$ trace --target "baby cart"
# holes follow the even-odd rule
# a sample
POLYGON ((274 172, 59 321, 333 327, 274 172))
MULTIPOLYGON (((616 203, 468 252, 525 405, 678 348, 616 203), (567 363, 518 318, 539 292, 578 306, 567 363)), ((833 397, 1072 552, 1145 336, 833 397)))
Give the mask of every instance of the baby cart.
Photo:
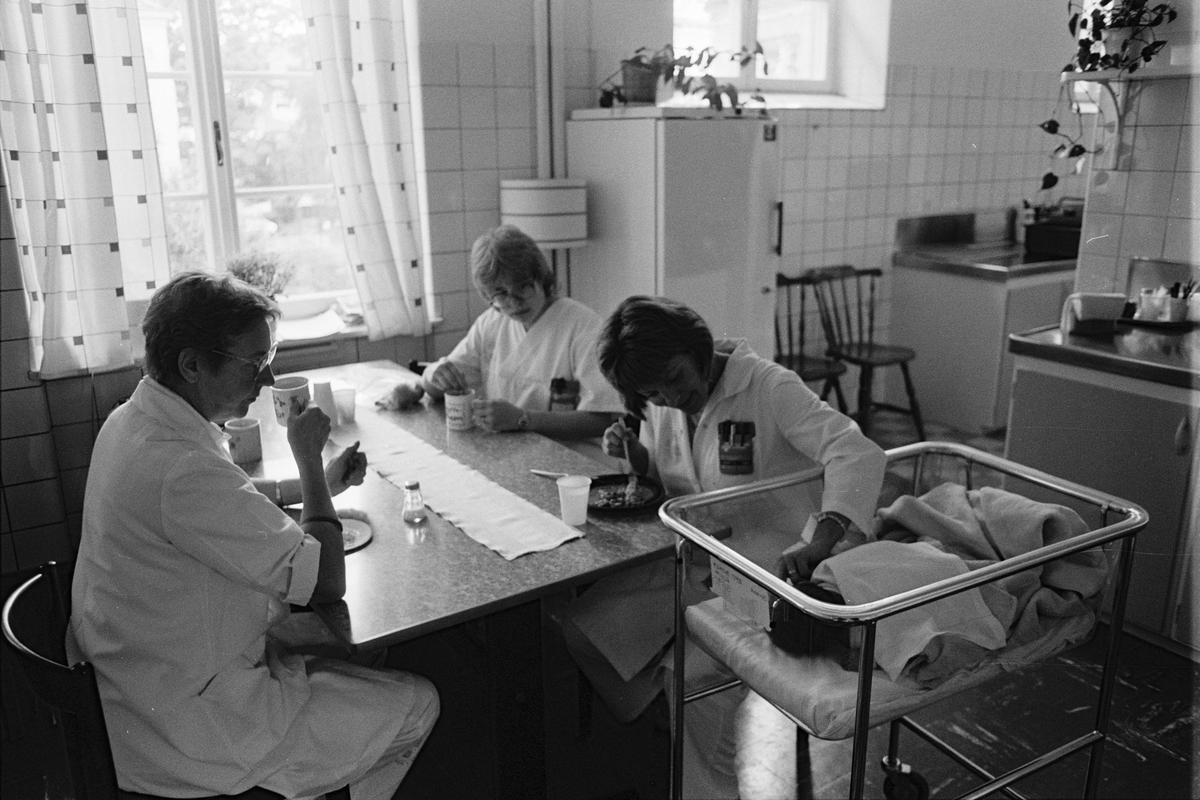
MULTIPOLYGON (((672 499, 661 508, 660 517, 677 533, 674 710, 672 725, 672 797, 681 797, 684 711, 686 703, 744 683, 771 703, 805 732, 820 739, 854 739, 849 796, 863 797, 869 727, 890 723, 888 754, 883 761, 885 794, 891 798, 928 797, 926 782, 898 758, 899 729, 906 727, 986 781, 966 797, 983 797, 998 791, 1012 797, 1023 797, 1009 785, 1086 747, 1090 752, 1083 796, 1095 797, 1114 681, 1115 662, 1135 537, 1148 521, 1147 513, 1135 504, 965 446, 942 442, 924 442, 888 451, 888 470, 880 506, 917 498, 940 486, 977 501, 984 492, 1067 508, 1079 515, 1074 534, 1017 552, 1004 541, 996 542, 997 558, 960 574, 871 602, 841 606, 817 600, 772 575, 768 557, 779 552, 779 544, 796 540, 810 509, 797 510, 793 500, 802 484, 821 480, 821 468, 759 482, 672 499), (1109 614, 1109 632, 1092 730, 997 777, 907 715, 1013 669, 1040 661, 1090 639, 1100 612, 1109 614), (1038 576, 1038 581, 1083 559, 1100 566, 1098 588, 1083 613, 1054 616, 977 660, 948 672, 934 685, 887 673, 876 665, 877 633, 881 622, 952 596, 959 605, 981 587, 1038 576), (743 614, 746 596, 788 604, 824 624, 858 630, 857 672, 824 655, 792 655, 775 646, 760 621, 743 614), (745 589, 737 603, 716 597, 684 607, 689 568, 705 561, 693 549, 708 555, 715 583, 719 569, 745 589), (690 640, 733 674, 698 688, 686 684, 682 630, 686 627, 690 640), (733 526, 734 536, 719 540, 703 532, 733 526), (769 544, 755 547, 746 544, 761 537, 769 544)), ((985 535, 1000 538, 1008 529, 997 523, 985 535)))

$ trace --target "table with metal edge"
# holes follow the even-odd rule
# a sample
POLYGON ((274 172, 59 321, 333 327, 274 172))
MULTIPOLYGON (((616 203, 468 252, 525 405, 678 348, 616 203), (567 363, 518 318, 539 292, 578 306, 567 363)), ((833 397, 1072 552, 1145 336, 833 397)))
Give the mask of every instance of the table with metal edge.
MULTIPOLYGON (((367 546, 346 556, 347 592, 342 601, 313 607, 328 626, 354 652, 393 645, 466 622, 479 621, 485 628, 496 721, 495 795, 499 797, 538 797, 546 794, 541 666, 541 598, 671 553, 673 537, 655 513, 607 517, 591 514, 581 529, 585 535, 546 552, 529 553, 509 562, 433 512, 417 527, 402 521, 403 491, 369 468, 365 482, 334 498, 335 506, 365 511, 375 532, 367 546)), ((353 385, 358 391, 356 422, 332 429, 330 451, 358 440, 369 461, 396 440, 398 430, 407 431, 554 516, 559 512, 556 483, 530 473, 531 468, 591 475, 609 471, 605 466, 534 432, 491 434, 479 430, 447 431, 443 407, 426 397, 411 410, 387 411, 373 407, 372 399, 397 381, 417 379, 411 372, 386 360, 303 371, 311 380, 353 385)), ((283 477, 296 475, 284 428, 274 421, 269 389, 264 389, 249 413, 262 421, 264 460, 250 474, 283 477)))

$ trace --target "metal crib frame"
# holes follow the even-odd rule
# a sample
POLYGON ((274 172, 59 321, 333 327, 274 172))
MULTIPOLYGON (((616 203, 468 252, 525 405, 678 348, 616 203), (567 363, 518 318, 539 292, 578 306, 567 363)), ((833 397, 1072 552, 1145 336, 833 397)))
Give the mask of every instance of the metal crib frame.
MULTIPOLYGON (((659 517, 677 534, 674 661, 674 711, 671 721, 671 798, 682 797, 682 735, 685 704, 741 684, 739 678, 685 693, 684 650, 680 633, 686 626, 683 592, 690 549, 694 546, 725 562, 763 588, 820 621, 863 626, 849 797, 862 798, 864 789, 877 621, 901 612, 1031 568, 1059 558, 1121 539, 1119 569, 1114 591, 1109 633, 1093 730, 998 777, 978 765, 930 731, 904 716, 891 721, 888 761, 896 766, 899 728, 907 727, 987 782, 962 797, 978 799, 998 790, 1013 798, 1023 797, 1009 785, 1083 748, 1090 748, 1084 797, 1095 798, 1115 678, 1115 664, 1124 611, 1135 537, 1148 521, 1146 512, 1135 504, 962 445, 946 442, 921 442, 887 451, 889 466, 914 458, 913 493, 920 491, 925 459, 929 455, 957 457, 966 469, 966 488, 971 490, 974 464, 1043 487, 1098 507, 1102 528, 968 573, 878 601, 852 606, 836 606, 810 598, 681 518, 691 509, 811 481, 822 475, 821 467, 782 477, 673 499, 662 506, 659 517), (1109 525, 1109 514, 1124 517, 1109 525)), ((780 708, 804 732, 813 734, 799 719, 780 708)))

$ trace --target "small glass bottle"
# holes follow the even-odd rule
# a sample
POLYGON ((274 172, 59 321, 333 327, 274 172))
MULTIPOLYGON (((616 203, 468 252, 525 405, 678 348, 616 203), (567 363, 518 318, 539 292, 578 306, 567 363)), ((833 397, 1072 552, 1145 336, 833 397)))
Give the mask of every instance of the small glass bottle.
POLYGON ((404 486, 404 495, 402 516, 405 522, 416 524, 423 522, 426 518, 426 512, 419 483, 415 480, 408 480, 404 486))

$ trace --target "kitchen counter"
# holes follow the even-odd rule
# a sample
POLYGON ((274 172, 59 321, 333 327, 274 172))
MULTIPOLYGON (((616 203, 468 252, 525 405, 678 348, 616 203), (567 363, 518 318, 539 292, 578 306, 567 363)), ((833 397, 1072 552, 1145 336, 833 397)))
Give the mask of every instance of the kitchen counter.
POLYGON ((1075 269, 1075 259, 1025 253, 1022 246, 1005 242, 982 242, 969 244, 925 245, 895 252, 892 263, 896 266, 1001 282, 1017 278, 1075 269))
POLYGON ((1063 335, 1058 325, 1009 335, 1009 349, 1012 354, 1033 356, 1049 361, 1094 369, 1104 372, 1189 389, 1200 389, 1200 328, 1194 325, 1187 331, 1169 331, 1118 322, 1116 335, 1105 337, 1063 335))

